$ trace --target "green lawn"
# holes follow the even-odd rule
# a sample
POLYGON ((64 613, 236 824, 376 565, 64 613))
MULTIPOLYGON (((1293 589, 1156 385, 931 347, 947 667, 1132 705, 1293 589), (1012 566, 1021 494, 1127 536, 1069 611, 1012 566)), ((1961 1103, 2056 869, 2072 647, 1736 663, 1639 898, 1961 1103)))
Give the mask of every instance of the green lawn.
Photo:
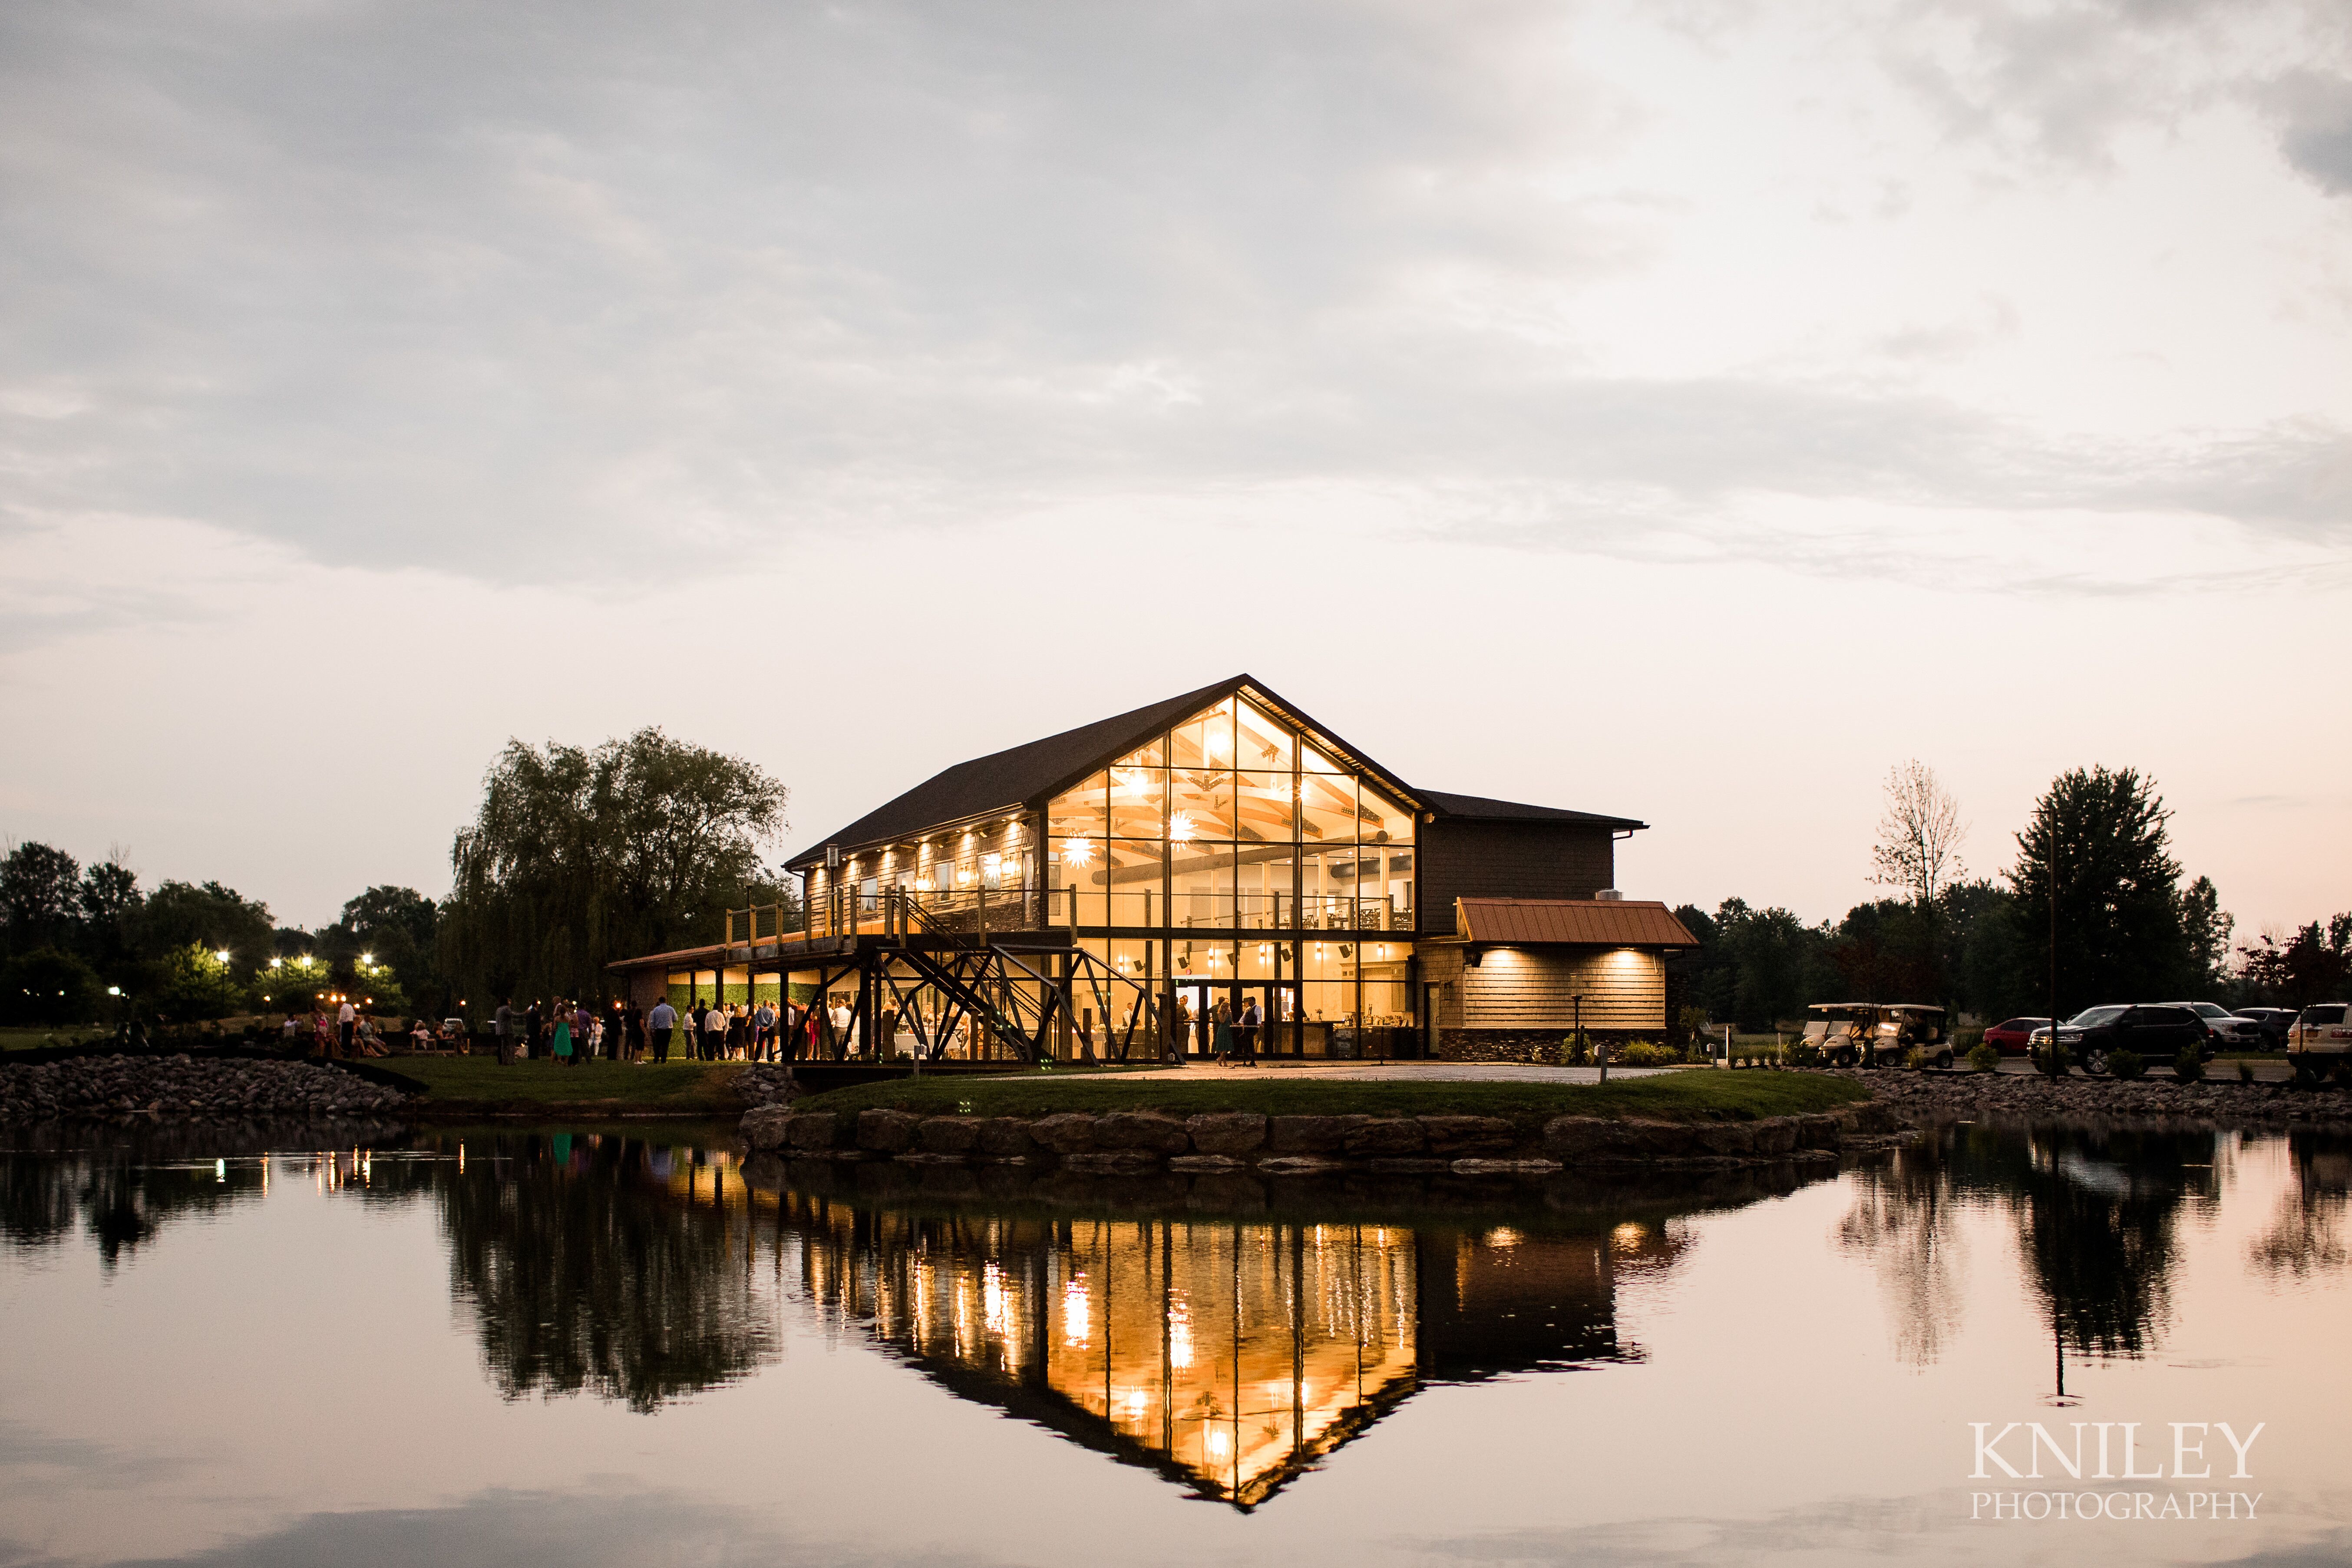
POLYGON ((1481 1114, 1528 1120, 1570 1114, 1684 1121, 1757 1118, 1822 1111, 1869 1098, 1868 1088, 1853 1080, 1802 1073, 1695 1071, 1589 1086, 1513 1082, 1284 1080, 1272 1074, 1262 1079, 1242 1074, 1228 1081, 1132 1080, 1058 1072, 982 1078, 904 1079, 838 1089, 795 1103, 795 1110, 855 1110, 878 1107, 933 1114, 1018 1115, 1149 1109, 1179 1116, 1232 1110, 1282 1114, 1481 1114))
POLYGON ((740 1064, 679 1062, 643 1067, 602 1061, 567 1068, 547 1061, 527 1061, 501 1068, 493 1055, 460 1057, 393 1057, 373 1059, 373 1064, 425 1083, 431 1108, 456 1110, 526 1110, 577 1107, 583 1110, 625 1110, 685 1117, 737 1113, 743 1108, 730 1088, 740 1064))
POLYGON ((85 1026, 0 1026, 0 1052, 31 1049, 52 1046, 70 1046, 107 1038, 107 1031, 85 1026))

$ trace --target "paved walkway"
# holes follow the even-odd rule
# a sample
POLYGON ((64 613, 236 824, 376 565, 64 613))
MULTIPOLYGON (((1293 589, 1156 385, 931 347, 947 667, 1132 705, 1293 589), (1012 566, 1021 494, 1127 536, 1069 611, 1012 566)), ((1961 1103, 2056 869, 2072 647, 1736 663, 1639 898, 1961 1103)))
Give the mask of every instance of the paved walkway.
MULTIPOLYGON (((1265 1079, 1357 1081, 1405 1080, 1430 1082, 1538 1082, 1589 1085, 1599 1081, 1598 1068, 1429 1061, 1377 1062, 1334 1062, 1265 1060, 1257 1068, 1225 1068, 1208 1063, 1117 1075, 1119 1081, 1186 1079, 1213 1082, 1249 1075, 1265 1079)), ((1612 1068, 1612 1079, 1648 1077, 1677 1069, 1612 1068)))

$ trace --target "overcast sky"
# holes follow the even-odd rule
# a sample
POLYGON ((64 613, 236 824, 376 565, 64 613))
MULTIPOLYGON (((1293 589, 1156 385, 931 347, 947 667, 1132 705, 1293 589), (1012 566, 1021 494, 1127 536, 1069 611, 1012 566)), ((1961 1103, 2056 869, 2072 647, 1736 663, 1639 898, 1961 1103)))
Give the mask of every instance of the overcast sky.
POLYGON ((121 845, 146 879, 218 878, 310 924, 371 882, 446 891, 448 844, 506 739, 593 741, 647 723, 759 760, 792 786, 794 847, 943 766, 1246 669, 1413 782, 1646 819, 1619 863, 1627 896, 1781 903, 1820 919, 1863 897, 1884 775, 1916 755, 1960 795, 1971 869, 2000 870, 2033 795, 2067 765, 2139 766, 2175 806, 2179 851, 2249 931, 2352 907, 2352 727, 2345 721, 2352 490, 2352 11, 2338 0, 1053 5, 18 1, 0 10, 0 832, 94 858, 121 845))

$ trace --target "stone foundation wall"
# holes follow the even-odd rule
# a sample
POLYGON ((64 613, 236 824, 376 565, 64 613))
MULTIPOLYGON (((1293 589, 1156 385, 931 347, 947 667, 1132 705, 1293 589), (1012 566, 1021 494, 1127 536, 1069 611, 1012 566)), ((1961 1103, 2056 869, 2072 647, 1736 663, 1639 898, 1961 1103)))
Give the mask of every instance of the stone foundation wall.
POLYGON ((740 1130, 751 1149, 794 1157, 835 1160, 891 1159, 908 1163, 1031 1164, 1110 1174, 1154 1170, 1301 1174, 1354 1167, 1386 1172, 1449 1172, 1465 1174, 1545 1172, 1582 1164, 1799 1161, 1833 1163, 1843 1139, 1889 1131, 1894 1122, 1872 1103, 1832 1114, 1690 1123, 1570 1116, 1513 1118, 1465 1115, 1389 1117, 1206 1113, 1181 1119, 1155 1112, 1058 1113, 1037 1117, 929 1116, 882 1108, 850 1113, 766 1108, 746 1113, 740 1130))

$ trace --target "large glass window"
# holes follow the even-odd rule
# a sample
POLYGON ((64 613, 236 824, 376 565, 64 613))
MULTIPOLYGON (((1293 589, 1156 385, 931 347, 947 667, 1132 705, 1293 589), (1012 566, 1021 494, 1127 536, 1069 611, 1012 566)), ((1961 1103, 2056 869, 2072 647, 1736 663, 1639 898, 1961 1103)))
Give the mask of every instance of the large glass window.
MULTIPOLYGON (((1414 817, 1393 795, 1342 767, 1330 748, 1250 699, 1234 699, 1188 721, 1053 801, 1048 808, 1048 885, 1057 890, 1053 919, 1080 925, 1147 926, 1197 931, 1380 931, 1410 929, 1414 817)), ((1011 836, 1001 848, 991 843, 969 856, 974 880, 990 876, 984 855, 996 852, 998 879, 1027 875, 1026 850, 1011 836)), ((961 861, 967 847, 941 842, 940 858, 961 861)))
POLYGON ((1288 772, 1248 771, 1234 774, 1236 800, 1236 838, 1289 843, 1296 836, 1295 781, 1288 772))
POLYGON ((1109 834, 1116 837, 1158 840, 1165 832, 1165 814, 1170 778, 1165 768, 1121 764, 1109 770, 1108 807, 1109 834))
POLYGON ((1245 845, 1236 847, 1235 894, 1236 923, 1244 929, 1270 929, 1295 925, 1297 900, 1294 890, 1296 858, 1288 847, 1256 847, 1245 845))
POLYGON ((1173 770, 1170 777, 1169 837, 1177 841, 1229 841, 1234 837, 1236 776, 1230 771, 1203 768, 1173 770))
POLYGON ((1245 701, 1237 706, 1234 765, 1241 769, 1290 772, 1292 768, 1292 752, 1296 741, 1292 729, 1245 701))
POLYGON ((1234 764, 1233 703, 1229 700, 1199 718, 1173 729, 1170 738, 1169 765, 1178 768, 1231 769, 1234 764))
POLYGON ((1300 781, 1298 822, 1301 838, 1310 844, 1353 844, 1358 837, 1358 801, 1356 783, 1351 775, 1303 774, 1300 781))
POLYGON ((1100 772, 1086 782, 1053 800, 1048 806, 1048 834, 1055 837, 1068 836, 1102 837, 1108 832, 1109 812, 1108 795, 1109 775, 1100 772))
POLYGON ((1232 844, 1171 844, 1171 879, 1174 924, 1190 928, 1230 928, 1234 922, 1234 867, 1232 844))
POLYGON ((1125 927, 1164 924, 1165 899, 1162 891, 1163 847, 1159 841, 1110 840, 1108 845, 1108 860, 1106 881, 1110 896, 1108 923, 1125 927))
POLYGON ((1410 843, 1412 838, 1412 813, 1369 781, 1364 781, 1360 785, 1359 809, 1360 827, 1359 837, 1366 843, 1410 843))

